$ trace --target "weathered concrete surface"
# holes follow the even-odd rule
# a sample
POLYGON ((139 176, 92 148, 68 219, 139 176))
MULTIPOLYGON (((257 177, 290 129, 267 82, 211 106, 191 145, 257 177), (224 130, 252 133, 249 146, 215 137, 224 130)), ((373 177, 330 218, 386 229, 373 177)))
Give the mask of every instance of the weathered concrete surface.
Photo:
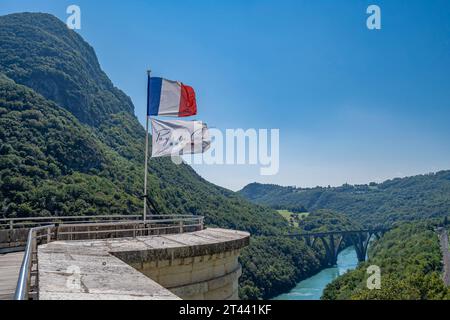
POLYGON ((21 265, 23 258, 23 252, 18 252, 14 253, 11 253, 0 255, 0 300, 9 300, 13 299, 15 290, 17 285, 18 277, 21 265))
POLYGON ((249 243, 249 233, 222 229, 208 229, 190 233, 168 235, 98 240, 68 241, 56 241, 39 247, 38 254, 39 276, 39 299, 179 299, 179 296, 194 299, 237 299, 237 280, 240 274, 240 266, 236 260, 240 249, 249 243), (163 270, 154 277, 156 270, 163 270), (168 283, 169 290, 163 286, 168 283))
POLYGON ((128 252, 116 252, 115 255, 119 257, 143 273, 183 299, 195 300, 212 299, 238 299, 238 280, 241 274, 241 267, 238 261, 239 252, 241 248, 247 245, 248 237, 236 238, 236 231, 211 229, 207 229, 200 233, 189 234, 169 235, 164 238, 174 241, 180 241, 189 245, 181 248, 178 246, 158 249, 145 256, 137 256, 128 252))

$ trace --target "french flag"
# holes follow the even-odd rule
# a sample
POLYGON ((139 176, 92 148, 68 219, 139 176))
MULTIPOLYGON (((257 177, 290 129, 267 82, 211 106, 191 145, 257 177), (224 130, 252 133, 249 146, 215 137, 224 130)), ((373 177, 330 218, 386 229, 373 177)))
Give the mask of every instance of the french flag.
POLYGON ((184 85, 182 82, 168 80, 158 77, 151 77, 148 82, 148 90, 147 113, 148 116, 164 116, 185 117, 195 115, 197 114, 197 110, 195 93, 192 87, 184 85))

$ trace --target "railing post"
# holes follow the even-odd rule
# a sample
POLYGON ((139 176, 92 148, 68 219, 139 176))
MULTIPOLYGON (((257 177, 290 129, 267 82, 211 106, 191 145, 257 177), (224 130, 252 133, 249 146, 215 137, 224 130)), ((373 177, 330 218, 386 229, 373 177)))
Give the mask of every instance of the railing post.
POLYGON ((10 220, 9 225, 11 231, 13 228, 13 220, 10 220))
POLYGON ((181 219, 179 222, 180 233, 183 233, 184 229, 183 222, 181 219))
POLYGON ((33 231, 32 234, 32 247, 31 251, 32 261, 34 261, 35 255, 37 251, 37 238, 36 240, 37 235, 35 231, 33 231))
MULTIPOLYGON (((29 294, 31 285, 31 266, 27 273, 27 280, 26 282, 24 296, 25 300, 28 300, 29 298, 29 294)), ((30 263, 30 267, 32 264, 30 261, 30 263)))
POLYGON ((200 217, 199 222, 200 222, 199 231, 203 230, 204 224, 204 217, 202 217, 204 216, 200 217))
POLYGON ((51 240, 51 229, 49 226, 47 229, 47 242, 48 244, 51 240))

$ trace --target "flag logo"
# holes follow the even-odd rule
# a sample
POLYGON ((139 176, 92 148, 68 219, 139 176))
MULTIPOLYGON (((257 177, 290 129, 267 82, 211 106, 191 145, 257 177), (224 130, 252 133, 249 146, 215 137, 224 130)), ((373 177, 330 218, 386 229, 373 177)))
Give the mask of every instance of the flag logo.
POLYGON ((177 155, 203 153, 209 148, 211 143, 207 125, 201 121, 164 120, 151 119, 152 133, 152 157, 170 156, 177 155))

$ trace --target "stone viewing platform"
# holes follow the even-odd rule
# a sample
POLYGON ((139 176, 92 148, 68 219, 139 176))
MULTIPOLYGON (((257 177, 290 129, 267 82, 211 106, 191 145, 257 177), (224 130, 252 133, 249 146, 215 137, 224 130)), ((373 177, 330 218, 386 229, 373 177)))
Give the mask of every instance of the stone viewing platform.
POLYGON ((240 249, 248 245, 250 235, 246 232, 214 228, 209 228, 200 231, 172 234, 93 240, 83 240, 73 241, 59 240, 40 245, 38 252, 39 288, 38 299, 43 300, 66 300, 89 299, 101 300, 112 299, 149 299, 153 300, 186 299, 238 299, 238 279, 241 274, 241 267, 238 261, 240 249))

